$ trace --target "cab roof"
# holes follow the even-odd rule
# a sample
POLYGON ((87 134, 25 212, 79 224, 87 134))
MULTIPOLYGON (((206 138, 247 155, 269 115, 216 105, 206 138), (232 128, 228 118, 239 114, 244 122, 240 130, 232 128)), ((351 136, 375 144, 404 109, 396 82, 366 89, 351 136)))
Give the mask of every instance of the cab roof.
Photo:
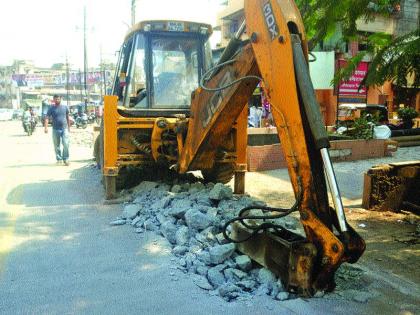
POLYGON ((145 20, 147 21, 142 21, 134 25, 128 32, 125 37, 124 41, 127 41, 134 33, 141 32, 169 32, 192 33, 196 33, 201 34, 205 36, 210 36, 212 33, 212 26, 209 24, 193 22, 176 20, 145 20))

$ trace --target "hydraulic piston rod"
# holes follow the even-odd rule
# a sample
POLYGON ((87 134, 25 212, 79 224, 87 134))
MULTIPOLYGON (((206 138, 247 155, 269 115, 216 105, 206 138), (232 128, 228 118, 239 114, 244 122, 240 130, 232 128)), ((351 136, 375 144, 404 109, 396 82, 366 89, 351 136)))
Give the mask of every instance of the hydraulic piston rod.
POLYGON ((329 153, 327 147, 320 150, 323 161, 326 176, 328 184, 332 197, 332 198, 337 215, 338 222, 340 229, 342 233, 347 231, 347 226, 346 221, 345 214, 342 202, 333 167, 330 158, 329 153))

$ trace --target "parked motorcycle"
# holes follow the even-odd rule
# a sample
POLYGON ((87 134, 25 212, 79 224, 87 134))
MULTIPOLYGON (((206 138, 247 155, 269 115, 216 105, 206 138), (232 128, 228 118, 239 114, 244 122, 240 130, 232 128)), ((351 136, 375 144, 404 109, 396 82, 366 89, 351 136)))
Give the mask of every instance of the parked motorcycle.
POLYGON ((78 116, 77 117, 75 121, 76 127, 79 128, 85 129, 87 127, 88 121, 88 116, 84 113, 78 116))
POLYGON ((88 116, 88 123, 91 124, 95 122, 96 118, 96 117, 95 113, 90 113, 88 116))

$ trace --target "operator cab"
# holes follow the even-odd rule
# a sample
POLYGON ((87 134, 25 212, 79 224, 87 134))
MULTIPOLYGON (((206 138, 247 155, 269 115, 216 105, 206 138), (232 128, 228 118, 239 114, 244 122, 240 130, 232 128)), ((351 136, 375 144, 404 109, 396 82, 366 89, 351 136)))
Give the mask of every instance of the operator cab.
POLYGON ((202 74, 212 66, 212 60, 211 49, 208 40, 212 32, 211 26, 207 24, 179 21, 145 21, 135 25, 126 37, 121 48, 113 88, 113 95, 118 96, 118 110, 121 115, 130 117, 137 116, 159 117, 163 115, 180 114, 189 115, 191 102, 191 94, 198 86, 202 74))

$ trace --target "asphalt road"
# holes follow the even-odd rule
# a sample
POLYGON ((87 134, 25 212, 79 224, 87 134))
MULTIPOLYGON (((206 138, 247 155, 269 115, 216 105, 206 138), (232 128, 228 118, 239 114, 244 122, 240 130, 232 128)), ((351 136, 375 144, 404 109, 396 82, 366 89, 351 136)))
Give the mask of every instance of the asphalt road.
MULTIPOLYGON (((0 145, 2 152, 0 156, 0 314, 242 314, 375 314, 370 305, 342 300, 321 298, 305 300, 299 299, 280 302, 265 296, 257 296, 250 300, 228 303, 216 296, 211 295, 194 285, 192 279, 175 268, 169 248, 165 240, 151 232, 141 235, 135 234, 130 226, 112 227, 108 223, 121 213, 121 205, 104 205, 99 173, 92 165, 90 148, 73 144, 70 148, 71 166, 56 166, 52 147, 51 134, 45 135, 40 127, 31 137, 25 136, 19 122, 0 122, 0 145)), ((71 137, 76 135, 76 129, 71 137)))

